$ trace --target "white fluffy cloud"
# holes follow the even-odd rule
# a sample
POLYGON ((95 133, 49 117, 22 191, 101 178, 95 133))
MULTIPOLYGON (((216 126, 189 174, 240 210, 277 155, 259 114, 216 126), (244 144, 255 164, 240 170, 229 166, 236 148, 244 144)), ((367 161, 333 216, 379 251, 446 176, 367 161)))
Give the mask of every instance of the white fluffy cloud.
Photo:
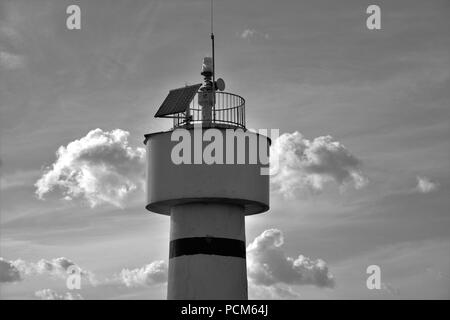
POLYGON ((325 262, 321 259, 313 260, 302 255, 300 255, 295 259, 287 256, 281 247, 284 242, 282 231, 275 229, 270 229, 265 231, 260 235, 251 243, 247 246, 247 255, 248 275, 253 284, 269 286, 281 283, 292 285, 314 285, 320 287, 326 287, 330 288, 334 287, 335 283, 334 279, 325 262))
POLYGON ((67 275, 66 271, 68 267, 73 265, 76 266, 72 261, 63 257, 50 260, 42 259, 35 263, 33 262, 27 262, 23 260, 19 259, 11 262, 19 270, 21 274, 25 276, 32 275, 41 275, 45 274, 53 276, 66 277, 67 275))
POLYGON ((64 294, 60 294, 53 290, 49 289, 41 289, 43 290, 36 291, 35 294, 36 297, 42 300, 84 300, 82 296, 80 294, 76 293, 67 292, 64 294))
MULTIPOLYGON (((57 158, 36 183, 36 193, 42 200, 45 195, 54 191, 61 191, 64 199, 71 200, 77 198, 85 199, 92 207, 104 203, 108 203, 122 208, 128 198, 136 191, 143 190, 145 171, 145 149, 139 147, 133 148, 128 144, 129 132, 117 129, 108 132, 100 129, 96 129, 91 131, 84 137, 59 148, 56 154, 57 158)), ((334 181, 341 189, 351 185, 358 189, 368 183, 361 171, 361 161, 347 150, 340 142, 336 141, 330 136, 324 136, 318 137, 311 141, 305 138, 298 132, 284 134, 274 141, 271 151, 273 159, 278 159, 279 169, 277 173, 271 177, 272 190, 288 197, 295 195, 296 191, 304 189, 316 191, 322 190, 326 183, 334 181)))
POLYGON ((12 282, 21 281, 22 277, 20 272, 18 268, 10 261, 4 260, 1 256, 0 258, 0 283, 12 282))
POLYGON ((120 207, 124 207, 124 202, 135 190, 142 190, 144 179, 144 168, 145 148, 132 148, 128 143, 129 132, 118 129, 110 131, 104 131, 100 129, 91 130, 84 138, 70 142, 67 146, 61 146, 56 153, 57 159, 36 183, 36 193, 41 200, 44 195, 56 189, 62 192, 65 199, 70 200, 76 198, 86 199, 92 207, 104 203, 108 203, 120 207))
POLYGON ((271 159, 278 159, 278 171, 275 175, 271 177, 272 188, 287 197, 295 195, 296 190, 306 189, 316 191, 322 190, 326 183, 333 181, 342 189, 352 184, 355 188, 359 188, 367 184, 367 179, 362 174, 361 169, 361 161, 351 153, 340 142, 336 141, 330 136, 324 136, 318 137, 311 141, 305 138, 298 132, 283 134, 276 139, 271 149, 271 159))
MULTIPOLYGON (((37 262, 29 262, 19 259, 12 261, 6 260, 0 257, 0 283, 13 282, 21 281, 28 277, 40 275, 67 279, 69 266, 75 266, 79 271, 81 276, 89 284, 93 286, 109 285, 120 287, 136 287, 149 286, 166 282, 168 271, 167 264, 163 261, 154 261, 140 268, 130 269, 124 269, 118 274, 109 279, 98 280, 92 272, 82 269, 72 261, 63 257, 57 258, 50 260, 42 259, 37 262)), ((38 292, 45 299, 51 299, 60 297, 67 298, 66 296, 53 295, 53 291, 49 289, 45 289, 38 292)))
POLYGON ((439 185, 438 183, 432 181, 425 177, 423 177, 417 176, 417 183, 416 190, 422 193, 429 193, 434 191, 438 189, 439 185))
POLYGON ((128 287, 135 287, 163 283, 167 281, 167 264, 163 261, 155 261, 141 268, 132 269, 132 270, 127 269, 123 269, 120 273, 116 278, 118 281, 128 287))
POLYGON ((80 275, 89 281, 91 284, 95 284, 96 282, 92 273, 82 269, 69 259, 61 257, 50 260, 42 259, 37 262, 29 262, 19 259, 12 261, 8 261, 0 257, 0 282, 11 282, 22 281, 25 277, 39 275, 44 275, 61 278, 65 279, 68 275, 68 267, 73 266, 80 271, 80 275))

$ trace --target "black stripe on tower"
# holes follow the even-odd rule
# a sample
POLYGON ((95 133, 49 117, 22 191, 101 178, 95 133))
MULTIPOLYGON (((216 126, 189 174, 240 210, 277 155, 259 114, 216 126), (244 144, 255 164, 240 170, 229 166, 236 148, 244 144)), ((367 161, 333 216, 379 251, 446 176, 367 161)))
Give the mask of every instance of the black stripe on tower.
POLYGON ((190 238, 182 238, 170 241, 169 258, 174 258, 179 256, 188 255, 204 254, 211 255, 229 256, 232 257, 246 258, 246 249, 244 241, 235 239, 211 237, 194 237, 190 238))

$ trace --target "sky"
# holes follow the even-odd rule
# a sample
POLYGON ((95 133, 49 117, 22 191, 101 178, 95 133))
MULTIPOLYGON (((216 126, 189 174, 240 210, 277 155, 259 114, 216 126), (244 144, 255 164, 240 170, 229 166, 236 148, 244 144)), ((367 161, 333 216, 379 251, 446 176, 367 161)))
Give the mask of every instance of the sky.
MULTIPOLYGON (((271 152, 280 156, 281 172, 271 178, 270 211, 246 218, 249 297, 260 299, 450 299, 450 124, 450 2, 446 0, 371 1, 349 0, 286 1, 215 1, 216 74, 226 80, 226 91, 245 97, 247 128, 281 130, 271 152), (368 30, 366 7, 376 3, 381 9, 381 30, 368 30), (372 264, 380 267, 381 289, 368 290, 366 268, 372 264)), ((201 82, 200 70, 203 57, 210 55, 210 9, 208 0, 150 1, 0 0, 0 299, 166 299, 169 228, 169 218, 145 210, 144 134, 170 129, 171 122, 152 117, 170 89, 201 82), (66 29, 66 8, 73 3, 81 8, 81 30, 66 29), (74 264, 83 269, 81 291, 66 288, 67 269, 74 264)))

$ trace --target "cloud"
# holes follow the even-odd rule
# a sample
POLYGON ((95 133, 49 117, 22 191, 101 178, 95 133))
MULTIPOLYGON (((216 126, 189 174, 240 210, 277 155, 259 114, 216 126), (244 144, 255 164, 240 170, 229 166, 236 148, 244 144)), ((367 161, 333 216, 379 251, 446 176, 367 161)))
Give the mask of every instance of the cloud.
POLYGON ((276 284, 282 283, 290 285, 313 285, 319 287, 324 287, 333 288, 336 283, 325 262, 321 259, 313 260, 302 255, 295 259, 286 256, 282 248, 284 241, 282 231, 275 229, 270 229, 265 231, 260 235, 251 243, 247 246, 247 255, 248 275, 254 285, 259 285, 270 286, 276 284))
POLYGON ((288 286, 274 285, 270 286, 266 286, 256 285, 249 283, 249 289, 248 291, 249 295, 249 299, 254 300, 297 300, 301 298, 301 295, 288 286))
POLYGON ((416 190, 422 193, 429 193, 434 191, 438 189, 439 185, 437 182, 433 182, 427 178, 425 177, 423 177, 417 176, 417 183, 416 190))
POLYGON ((246 29, 241 33, 239 35, 242 39, 246 39, 254 37, 264 38, 265 39, 269 39, 270 36, 266 33, 262 33, 253 29, 246 29))
MULTIPOLYGON (((21 281, 28 277, 42 275, 67 279, 69 267, 74 266, 78 269, 82 278, 86 280, 91 286, 104 286, 129 287, 127 288, 149 286, 164 283, 167 281, 168 270, 167 265, 164 261, 154 261, 140 268, 131 269, 124 269, 118 274, 112 276, 112 278, 107 278, 99 280, 92 272, 83 269, 67 258, 61 257, 50 260, 42 259, 37 262, 29 262, 19 259, 12 261, 8 261, 0 257, 0 283, 15 282, 21 281)), ((51 296, 49 292, 43 292, 43 294, 51 296)))
POLYGON ((79 294, 78 293, 74 294, 70 292, 66 292, 65 294, 59 294, 55 291, 50 289, 43 289, 35 292, 35 296, 43 300, 84 300, 84 298, 79 294))
POLYGON ((0 66, 6 69, 11 70, 18 69, 24 67, 25 63, 25 60, 23 56, 14 54, 6 51, 0 51, 0 66))
POLYGON ((91 207, 104 203, 108 203, 118 207, 123 207, 125 201, 133 192, 143 189, 145 148, 130 148, 128 140, 129 132, 120 129, 116 129, 108 132, 100 129, 95 129, 79 140, 72 141, 66 147, 61 146, 56 153, 57 159, 52 165, 35 184, 38 197, 43 199, 44 195, 56 189, 62 191, 64 199, 69 200, 80 198, 87 200, 91 207))
POLYGON ((5 260, 1 257, 0 258, 0 283, 13 282, 20 281, 23 279, 19 270, 12 262, 5 260))
POLYGON ((287 197, 293 196, 297 190, 305 189, 315 191, 321 191, 326 183, 333 181, 342 189, 352 184, 355 188, 361 188, 367 183, 368 179, 362 175, 361 168, 362 162, 355 156, 343 145, 339 142, 334 140, 332 136, 320 136, 311 141, 305 138, 298 132, 283 134, 276 139, 271 149, 271 157, 278 159, 278 171, 275 175, 271 177, 272 188, 277 192, 287 197))
POLYGON ((66 279, 68 275, 68 267, 73 266, 79 270, 81 276, 87 279, 90 283, 94 285, 97 283, 94 276, 91 272, 84 270, 67 258, 61 257, 50 260, 42 259, 35 263, 33 262, 29 262, 19 259, 12 261, 7 261, 0 257, 0 282, 13 282, 22 281, 25 277, 39 275, 44 275, 66 279))
POLYGON ((63 257, 50 260, 42 259, 35 263, 31 262, 27 262, 23 260, 19 259, 11 262, 19 270, 21 274, 26 276, 31 275, 41 275, 45 274, 54 276, 63 277, 65 278, 67 275, 67 270, 69 266, 76 266, 76 264, 70 260, 63 257))
POLYGON ((123 284, 128 287, 135 287, 163 283, 167 281, 167 264, 163 261, 155 261, 141 268, 132 269, 132 270, 127 269, 123 269, 120 273, 116 278, 118 282, 123 284))

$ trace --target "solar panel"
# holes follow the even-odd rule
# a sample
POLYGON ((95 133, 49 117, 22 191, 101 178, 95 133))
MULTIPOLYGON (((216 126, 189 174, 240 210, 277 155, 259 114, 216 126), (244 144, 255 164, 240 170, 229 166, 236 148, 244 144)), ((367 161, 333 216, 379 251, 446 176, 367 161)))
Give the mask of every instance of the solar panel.
POLYGON ((185 112, 195 95, 198 91, 202 84, 197 84, 193 85, 171 90, 160 107, 156 113, 154 117, 162 117, 182 112, 185 112))

